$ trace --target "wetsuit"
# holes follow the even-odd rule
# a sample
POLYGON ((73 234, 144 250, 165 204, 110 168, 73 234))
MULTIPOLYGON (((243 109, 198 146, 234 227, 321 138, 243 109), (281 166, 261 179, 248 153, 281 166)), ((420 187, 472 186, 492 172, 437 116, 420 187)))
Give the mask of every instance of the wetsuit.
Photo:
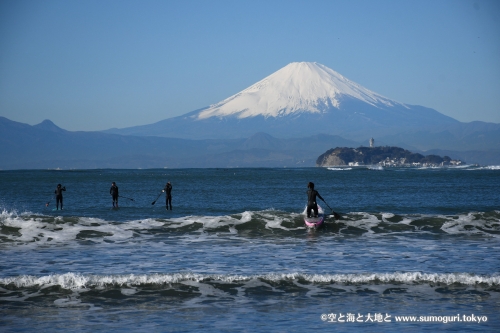
POLYGON ((172 185, 169 183, 167 183, 163 191, 165 191, 166 195, 166 209, 168 210, 170 205, 170 210, 172 210, 172 197, 171 193, 172 189, 172 185))
POLYGON ((317 217, 318 215, 318 208, 316 200, 316 197, 318 197, 322 200, 325 201, 317 191, 313 189, 309 189, 307 192, 308 197, 307 210, 307 216, 311 218, 311 210, 314 210, 314 216, 317 217))
POLYGON ((56 203, 56 207, 57 211, 59 208, 59 204, 60 202, 61 209, 62 211, 63 207, 63 198, 62 191, 66 191, 65 187, 58 186, 55 191, 56 203))
POLYGON ((119 207, 118 206, 118 195, 119 197, 118 191, 118 187, 116 185, 112 185, 110 189, 110 193, 112 197, 113 203, 113 207, 119 207), (116 206, 115 205, 116 202, 116 206))

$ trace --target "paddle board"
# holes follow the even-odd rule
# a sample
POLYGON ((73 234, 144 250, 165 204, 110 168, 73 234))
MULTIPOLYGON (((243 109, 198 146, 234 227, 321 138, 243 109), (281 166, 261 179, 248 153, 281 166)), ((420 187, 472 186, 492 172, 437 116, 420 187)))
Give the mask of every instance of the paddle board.
POLYGON ((319 205, 318 206, 318 217, 307 217, 307 214, 304 218, 304 221, 306 226, 312 228, 317 228, 321 226, 324 222, 325 217, 323 211, 319 205))

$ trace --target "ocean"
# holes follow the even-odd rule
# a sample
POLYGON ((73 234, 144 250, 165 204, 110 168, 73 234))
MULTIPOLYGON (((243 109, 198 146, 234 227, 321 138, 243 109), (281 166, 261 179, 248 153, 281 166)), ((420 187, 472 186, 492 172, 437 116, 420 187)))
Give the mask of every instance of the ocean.
POLYGON ((464 331, 499 332, 500 325, 500 167, 463 166, 454 168, 391 168, 369 167, 337 168, 163 169, 133 170, 40 170, 0 171, 0 332, 191 332, 289 332, 332 331, 407 332, 464 331), (303 223, 307 185, 311 180, 325 201, 319 204, 327 214, 332 209, 342 216, 338 221, 329 216, 321 229, 307 229, 303 223), (66 187, 63 210, 55 210, 54 191, 58 182, 66 187), (172 211, 165 210, 165 195, 158 196, 168 180, 172 183, 172 211), (119 210, 113 210, 109 189, 113 180, 120 189, 119 210))

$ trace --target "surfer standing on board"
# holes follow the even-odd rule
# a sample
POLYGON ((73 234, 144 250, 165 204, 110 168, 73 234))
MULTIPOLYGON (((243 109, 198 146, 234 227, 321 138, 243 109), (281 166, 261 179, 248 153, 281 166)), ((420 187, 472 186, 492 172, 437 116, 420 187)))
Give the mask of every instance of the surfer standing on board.
POLYGON ((114 208, 118 208, 118 195, 119 197, 118 187, 117 187, 115 182, 112 182, 112 185, 110 189, 110 194, 112 197, 113 202, 113 206, 114 208))
POLYGON ((316 197, 318 197, 322 200, 324 201, 324 200, 318 192, 318 191, 314 190, 314 183, 310 182, 308 184, 308 189, 307 193, 308 197, 307 210, 307 217, 311 217, 311 210, 314 210, 314 217, 318 217, 318 206, 316 201, 316 197))
POLYGON ((58 184, 54 193, 55 193, 56 201, 56 209, 59 210, 59 202, 62 210, 63 208, 63 198, 62 191, 66 191, 66 189, 64 186, 63 188, 61 184, 58 184))
POLYGON ((165 187, 162 191, 162 192, 166 192, 166 210, 168 210, 170 204, 170 210, 172 210, 172 197, 171 193, 172 189, 172 186, 170 182, 167 182, 166 186, 165 187))

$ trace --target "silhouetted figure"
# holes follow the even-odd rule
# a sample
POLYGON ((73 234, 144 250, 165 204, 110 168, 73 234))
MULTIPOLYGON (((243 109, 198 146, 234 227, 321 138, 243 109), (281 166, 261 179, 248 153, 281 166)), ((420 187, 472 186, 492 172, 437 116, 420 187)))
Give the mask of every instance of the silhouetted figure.
POLYGON ((66 189, 64 186, 63 188, 61 184, 58 184, 54 193, 55 193, 56 201, 56 210, 59 210, 59 203, 62 211, 63 208, 63 198, 62 191, 66 191, 66 189))
POLYGON ((314 210, 314 217, 318 217, 318 206, 316 201, 316 197, 318 197, 322 200, 324 201, 324 200, 318 192, 318 191, 314 190, 314 183, 310 182, 308 184, 307 196, 308 194, 307 213, 307 217, 311 217, 311 210, 314 210))
POLYGON ((118 208, 118 195, 119 197, 118 187, 117 187, 115 182, 112 182, 112 185, 110 189, 110 194, 112 197, 113 202, 113 206, 114 208, 118 208))
POLYGON ((162 192, 166 192, 166 209, 168 210, 170 205, 170 210, 172 210, 172 197, 171 193, 172 189, 172 186, 170 182, 167 182, 166 186, 165 187, 162 191, 162 192))

